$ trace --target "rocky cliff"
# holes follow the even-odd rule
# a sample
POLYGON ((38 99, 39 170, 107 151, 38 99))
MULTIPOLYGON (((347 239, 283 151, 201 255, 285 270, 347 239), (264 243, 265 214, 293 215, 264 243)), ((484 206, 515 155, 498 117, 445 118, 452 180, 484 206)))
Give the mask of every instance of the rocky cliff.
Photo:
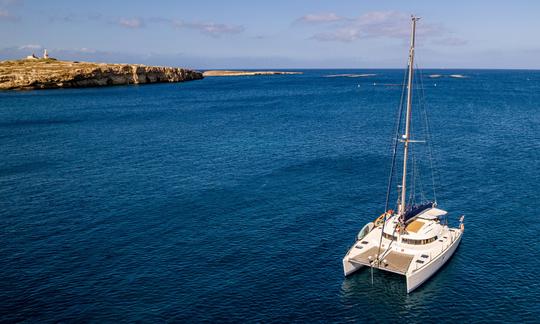
POLYGON ((32 60, 4 61, 0 63, 0 90, 35 89, 90 87, 115 85, 138 84, 165 82, 178 82, 194 80, 203 78, 202 73, 188 69, 126 64, 111 64, 82 62, 60 61, 52 59, 37 59, 32 60))

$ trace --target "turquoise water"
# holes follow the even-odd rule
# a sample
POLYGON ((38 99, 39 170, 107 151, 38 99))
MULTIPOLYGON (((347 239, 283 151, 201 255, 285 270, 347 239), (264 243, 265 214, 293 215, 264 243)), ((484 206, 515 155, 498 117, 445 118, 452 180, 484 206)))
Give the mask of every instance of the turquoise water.
POLYGON ((383 212, 394 114, 400 98, 400 87, 380 85, 402 83, 402 70, 367 71, 378 75, 368 78, 322 78, 327 74, 366 72, 310 70, 301 75, 258 77, 212 78, 186 83, 102 88, 0 93, 0 138, 2 158, 0 164, 0 320, 5 321, 126 321, 311 322, 381 321, 436 322, 536 322, 540 316, 539 245, 540 224, 537 209, 540 186, 540 71, 441 70, 427 73, 467 75, 466 79, 425 79, 425 88, 440 176, 439 205, 449 211, 452 224, 465 213, 465 232, 461 247, 441 271, 412 294, 407 295, 402 277, 375 271, 373 287, 367 270, 345 279, 340 261, 360 228, 383 212))

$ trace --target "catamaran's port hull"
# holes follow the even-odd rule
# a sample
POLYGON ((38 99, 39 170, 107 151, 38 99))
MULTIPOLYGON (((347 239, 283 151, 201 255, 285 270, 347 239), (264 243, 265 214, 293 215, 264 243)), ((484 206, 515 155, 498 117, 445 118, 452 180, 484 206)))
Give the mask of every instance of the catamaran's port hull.
POLYGON ((365 266, 361 264, 351 262, 345 259, 343 259, 343 263, 344 275, 347 276, 351 275, 359 270, 365 266))
POLYGON ((435 274, 453 255, 455 251, 460 244, 463 232, 460 231, 456 239, 446 251, 427 264, 427 265, 417 271, 413 270, 411 273, 406 275, 407 287, 407 293, 411 292, 417 288, 435 274))

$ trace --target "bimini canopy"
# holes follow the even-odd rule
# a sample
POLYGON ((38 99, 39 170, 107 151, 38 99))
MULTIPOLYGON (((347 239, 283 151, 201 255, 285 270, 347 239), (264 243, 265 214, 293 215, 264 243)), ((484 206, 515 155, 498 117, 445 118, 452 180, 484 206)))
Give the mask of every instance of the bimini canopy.
POLYGON ((406 207, 404 215, 402 216, 402 220, 405 224, 406 223, 411 219, 416 216, 428 209, 433 207, 433 202, 430 202, 418 205, 414 205, 408 206, 406 207))
POLYGON ((429 209, 418 215, 418 217, 424 219, 433 220, 438 218, 447 214, 447 212, 441 209, 435 208, 431 208, 433 209, 429 209))

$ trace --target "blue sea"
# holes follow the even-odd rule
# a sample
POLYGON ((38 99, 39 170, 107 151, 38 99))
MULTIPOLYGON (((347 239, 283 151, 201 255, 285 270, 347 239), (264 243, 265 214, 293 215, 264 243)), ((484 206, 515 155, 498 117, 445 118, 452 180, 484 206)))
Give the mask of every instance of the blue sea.
POLYGON ((406 294, 404 277, 375 271, 373 286, 369 270, 344 279, 341 260, 361 227, 384 211, 395 112, 400 101, 401 87, 403 70, 307 70, 301 75, 209 78, 185 83, 0 93, 0 322, 9 322, 353 322, 538 322, 540 315, 540 218, 538 212, 540 185, 540 71, 482 70, 451 70, 423 71, 444 75, 437 79, 425 78, 423 87, 432 130, 434 150, 440 179, 439 206, 449 212, 449 222, 455 226, 460 215, 466 215, 463 241, 451 260, 435 276, 411 294, 406 294), (372 73, 377 75, 363 78, 323 77, 343 73, 372 73), (463 74, 466 78, 449 78, 449 74, 463 74))

